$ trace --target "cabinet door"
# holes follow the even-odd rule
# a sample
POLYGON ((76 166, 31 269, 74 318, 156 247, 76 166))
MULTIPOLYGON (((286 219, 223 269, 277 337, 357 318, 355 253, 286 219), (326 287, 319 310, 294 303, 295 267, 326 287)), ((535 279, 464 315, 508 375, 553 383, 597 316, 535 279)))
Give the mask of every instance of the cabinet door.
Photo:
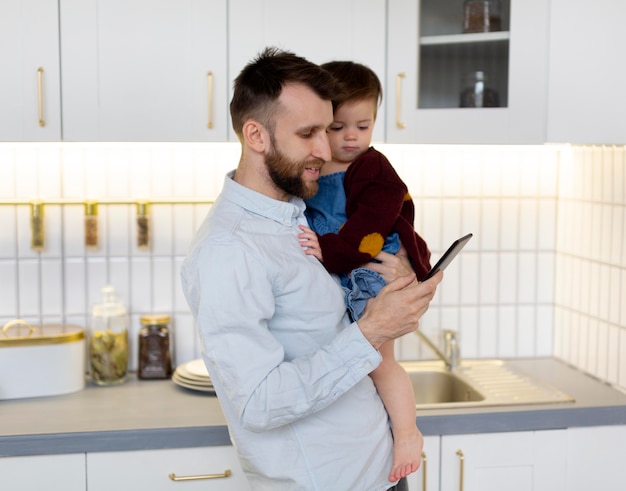
POLYGON ((233 447, 229 446, 218 446, 197 448, 93 453, 87 453, 87 482, 89 491, 127 491, 148 490, 153 491, 180 490, 182 485, 186 491, 244 491, 250 488, 241 468, 233 447))
POLYGON ((590 4, 583 0, 551 0, 550 5, 550 49, 548 113, 548 141, 555 142, 621 144, 626 144, 626 67, 623 61, 626 42, 626 31, 622 28, 626 17, 626 1, 598 0, 590 4))
POLYGON ((226 0, 191 0, 184 2, 169 0, 61 0, 61 48, 63 64, 63 131, 65 140, 74 141, 224 141, 227 135, 226 64, 226 0))
POLYGON ((66 491, 86 491, 85 454, 69 454, 67 455, 50 455, 15 457, 0 457, 0 480, 1 488, 6 491, 31 491, 52 490, 56 489, 66 491))
POLYGON ((456 491, 460 489, 467 491, 553 491, 566 491, 563 478, 566 468, 566 430, 554 431, 501 433, 493 434, 478 434, 458 436, 443 436, 441 444, 441 491, 456 491))
POLYGON ((2 75, 0 79, 0 141, 57 141, 61 138, 58 12, 58 0, 3 0, 0 10, 0 60, 2 60, 2 75))
MULTIPOLYGON (((263 1, 229 0, 229 80, 233 80, 244 66, 267 46, 274 46, 291 51, 316 63, 338 60, 351 60, 365 64, 375 71, 384 87, 385 79, 385 0, 317 0, 313 2, 300 0, 267 0, 263 1)), ((385 118, 384 109, 380 109, 373 137, 375 141, 384 141, 385 118)), ((235 138, 229 125, 231 140, 235 138)))
POLYGON ((543 0, 510 0, 508 31, 479 34, 462 34, 463 0, 396 0, 388 3, 387 142, 392 143, 492 143, 496 144, 543 143, 546 137, 546 113, 547 81, 548 3, 543 0), (447 86, 460 103, 460 94, 463 87, 462 67, 469 66, 468 58, 476 57, 476 71, 489 62, 492 47, 499 57, 508 54, 508 71, 508 83, 501 95, 506 101, 506 107, 471 108, 464 107, 430 108, 431 104, 419 100, 421 75, 424 80, 434 79, 433 85, 447 86), (420 33, 420 25, 439 26, 443 21, 436 13, 424 8, 428 5, 457 13, 448 28, 449 34, 430 36, 428 32, 420 33), (431 65, 420 65, 420 46, 423 41, 437 48, 431 58, 436 60, 440 47, 444 58, 435 64, 436 71, 431 65), (481 57, 477 57, 468 46, 486 46, 481 57))
POLYGON ((571 428, 567 429, 567 475, 565 488, 569 491, 586 491, 591 490, 614 491, 620 491, 624 489, 626 481, 626 467, 623 460, 626 455, 626 426, 607 426, 603 427, 571 428))
POLYGON ((440 448, 440 436, 428 436, 424 437, 423 458, 422 464, 419 470, 407 477, 409 491, 437 491, 439 488, 439 470, 440 448))

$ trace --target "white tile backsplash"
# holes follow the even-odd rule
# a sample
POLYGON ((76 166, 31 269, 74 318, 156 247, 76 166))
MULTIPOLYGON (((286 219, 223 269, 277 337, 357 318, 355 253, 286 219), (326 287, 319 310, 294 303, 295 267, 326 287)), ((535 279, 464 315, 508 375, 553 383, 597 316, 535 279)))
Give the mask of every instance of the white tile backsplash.
MULTIPOLYGON (((420 327, 436 340, 444 328, 459 329, 463 356, 487 358, 554 355, 609 382, 626 389, 626 148, 607 146, 501 146, 381 145, 376 147, 387 155, 407 184, 416 202, 416 228, 429 244, 435 261, 455 238, 472 231, 474 238, 449 269, 420 327)), ((200 348, 181 288, 178 273, 190 240, 211 206, 206 204, 151 204, 152 243, 150 250, 137 249, 135 205, 99 205, 99 247, 91 250, 84 247, 84 213, 82 205, 45 205, 46 248, 40 253, 30 249, 30 211, 27 205, 0 206, 0 222, 5 226, 0 241, 0 323, 19 316, 35 323, 57 321, 88 325, 90 306, 99 300, 101 286, 111 282, 130 309, 133 350, 141 314, 152 312, 169 313, 173 318, 175 360, 181 363, 200 356, 200 348)), ((236 167, 240 152, 238 144, 159 144, 0 143, 0 199, 146 200, 215 197, 221 189, 225 172, 236 167)), ((403 359, 433 356, 413 334, 397 342, 397 355, 403 359)), ((131 356, 131 370, 137 361, 131 356)))

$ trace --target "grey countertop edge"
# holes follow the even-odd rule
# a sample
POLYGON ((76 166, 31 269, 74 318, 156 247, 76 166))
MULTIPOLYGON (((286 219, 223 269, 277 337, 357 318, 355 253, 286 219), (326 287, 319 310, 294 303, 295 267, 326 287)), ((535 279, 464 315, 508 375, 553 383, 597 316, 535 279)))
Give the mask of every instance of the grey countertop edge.
MULTIPOLYGON (((226 445, 231 444, 224 418, 216 398, 178 387, 170 381, 139 381, 133 377, 125 385, 107 388, 89 386, 74 394, 25 400, 0 401, 0 457, 96 452, 168 449, 226 445)), ((567 403, 436 410, 417 410, 417 424, 425 436, 503 432, 552 430, 576 427, 626 425, 626 395, 553 358, 510 361, 513 365, 532 375, 536 375, 573 396, 577 401, 567 403)))

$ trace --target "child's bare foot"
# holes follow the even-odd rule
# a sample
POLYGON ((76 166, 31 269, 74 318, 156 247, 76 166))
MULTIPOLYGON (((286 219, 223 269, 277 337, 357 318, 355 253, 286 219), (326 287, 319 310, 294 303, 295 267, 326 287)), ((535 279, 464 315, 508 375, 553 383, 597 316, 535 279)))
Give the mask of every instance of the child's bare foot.
POLYGON ((394 438, 393 459, 392 468, 388 478, 390 482, 394 482, 416 471, 419 467, 421 463, 421 458, 423 443, 423 438, 417 427, 410 431, 401 433, 394 431, 394 438))

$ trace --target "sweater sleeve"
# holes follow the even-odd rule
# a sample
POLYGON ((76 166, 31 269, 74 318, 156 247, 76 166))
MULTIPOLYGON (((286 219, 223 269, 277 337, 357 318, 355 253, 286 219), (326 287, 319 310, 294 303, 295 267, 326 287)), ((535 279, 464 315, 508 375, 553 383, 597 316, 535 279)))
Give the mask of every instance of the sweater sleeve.
POLYGON ((394 226, 400 215, 404 200, 408 198, 408 190, 384 155, 371 149, 349 167, 345 177, 344 184, 347 199, 346 206, 347 220, 337 234, 326 234, 319 237, 326 268, 332 273, 347 272, 368 262, 381 251, 386 237, 394 230, 394 226))

